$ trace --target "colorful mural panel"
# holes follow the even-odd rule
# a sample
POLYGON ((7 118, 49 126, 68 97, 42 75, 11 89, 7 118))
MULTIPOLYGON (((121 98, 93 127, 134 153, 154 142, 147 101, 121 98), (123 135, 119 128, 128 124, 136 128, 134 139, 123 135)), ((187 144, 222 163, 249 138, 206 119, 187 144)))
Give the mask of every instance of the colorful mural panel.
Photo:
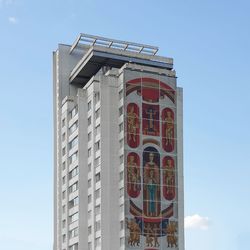
POLYGON ((139 107, 134 103, 129 103, 127 107, 127 141, 128 145, 132 148, 137 148, 140 142, 140 138, 139 136, 140 130, 140 119, 139 121, 140 116, 139 107))
POLYGON ((162 110, 162 141, 163 147, 166 152, 171 152, 174 150, 175 144, 175 118, 173 110, 169 108, 166 108, 162 110))
POLYGON ((173 89, 168 85, 162 82, 160 82, 160 95, 163 99, 164 97, 165 96, 175 104, 176 102, 176 91, 173 89))
POLYGON ((163 180, 162 182, 163 184, 163 194, 166 200, 173 200, 175 197, 175 188, 176 190, 175 183, 176 185, 175 178, 175 164, 174 160, 171 156, 167 156, 163 158, 162 166, 163 172, 162 176, 163 180))
POLYGON ((175 148, 176 141, 175 122, 175 90, 167 84, 159 80, 145 74, 144 78, 141 73, 139 77, 126 80, 125 119, 126 117, 126 148, 125 152, 126 156, 126 195, 125 199, 126 227, 126 249, 142 250, 151 250, 178 249, 178 226, 176 188, 176 178, 177 168, 174 154, 176 153, 175 148))
POLYGON ((144 135, 159 136, 159 105, 145 104, 144 102, 142 105, 142 110, 143 126, 142 124, 143 129, 143 133, 144 135))
POLYGON ((161 199, 160 188, 160 159, 158 151, 153 147, 148 147, 144 150, 143 155, 143 206, 143 210, 145 215, 151 217, 155 217, 160 215, 160 203, 161 199))
POLYGON ((142 95, 143 101, 145 101, 151 103, 158 103, 159 101, 160 94, 159 87, 159 80, 154 79, 150 78, 142 78, 142 95))
POLYGON ((126 83, 126 96, 127 96, 132 93, 135 92, 139 95, 141 95, 141 78, 135 78, 137 79, 130 80, 130 81, 126 83))
POLYGON ((127 155, 127 191, 130 197, 135 198, 139 196, 141 189, 141 184, 140 165, 140 159, 137 153, 132 152, 127 155))

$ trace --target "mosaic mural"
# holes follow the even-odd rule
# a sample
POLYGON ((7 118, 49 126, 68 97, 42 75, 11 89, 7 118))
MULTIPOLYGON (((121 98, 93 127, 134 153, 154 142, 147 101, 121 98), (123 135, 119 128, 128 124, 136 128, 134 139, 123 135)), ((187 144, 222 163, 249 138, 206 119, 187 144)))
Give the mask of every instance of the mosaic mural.
POLYGON ((125 197, 126 237, 126 249, 149 250, 178 249, 178 225, 177 182, 176 141, 176 91, 174 86, 153 77, 137 77, 126 80, 125 102, 126 140, 125 146, 126 160, 126 193, 125 197))

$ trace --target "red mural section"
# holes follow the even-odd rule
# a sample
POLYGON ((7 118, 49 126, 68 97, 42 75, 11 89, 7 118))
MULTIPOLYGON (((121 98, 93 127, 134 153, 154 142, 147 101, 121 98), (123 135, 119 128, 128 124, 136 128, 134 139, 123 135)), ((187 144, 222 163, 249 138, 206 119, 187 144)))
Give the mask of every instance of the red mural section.
POLYGON ((170 152, 174 151, 175 145, 175 116, 173 110, 169 108, 166 108, 162 110, 162 142, 163 148, 166 152, 170 152))
POLYGON ((175 90, 174 90, 168 85, 162 82, 160 82, 160 97, 163 97, 163 99, 165 95, 166 96, 175 104, 176 100, 175 101, 176 97, 176 93, 175 90))
POLYGON ((139 137, 140 129, 140 122, 139 118, 140 116, 139 107, 134 103, 129 103, 127 107, 127 141, 128 145, 132 148, 135 148, 139 146, 140 140, 140 135, 139 137))
POLYGON ((146 216, 151 217, 156 217, 160 215, 161 211, 160 200, 161 202, 160 187, 160 156, 157 150, 153 147, 148 147, 144 150, 143 155, 143 211, 146 216))
POLYGON ((169 156, 167 156, 163 158, 162 165, 163 172, 162 176, 163 180, 163 194, 166 200, 172 200, 175 198, 176 194, 176 190, 175 185, 176 185, 175 180, 175 163, 173 158, 169 156))
POLYGON ((135 198, 139 196, 141 188, 141 184, 140 167, 140 160, 139 155, 134 152, 132 152, 127 155, 127 191, 129 196, 133 198, 135 198))
POLYGON ((143 103, 142 106, 142 119, 143 117, 142 127, 143 133, 144 135, 159 136, 159 105, 147 104, 143 103))
POLYGON ((176 99, 176 91, 171 87, 163 82, 160 81, 156 79, 143 77, 145 78, 136 78, 127 82, 126 87, 126 95, 128 95, 131 93, 136 91, 137 94, 142 96, 142 100, 148 102, 153 103, 157 103, 159 102, 159 98, 164 98, 165 96, 168 97, 175 105, 176 99))
POLYGON ((154 79, 150 78, 142 78, 142 97, 143 101, 144 101, 152 103, 158 103, 159 101, 160 92, 159 87, 159 80, 154 79))
POLYGON ((131 79, 128 83, 127 81, 126 88, 126 96, 127 96, 132 93, 134 92, 137 93, 138 96, 141 96, 141 78, 137 78, 132 80, 131 79))

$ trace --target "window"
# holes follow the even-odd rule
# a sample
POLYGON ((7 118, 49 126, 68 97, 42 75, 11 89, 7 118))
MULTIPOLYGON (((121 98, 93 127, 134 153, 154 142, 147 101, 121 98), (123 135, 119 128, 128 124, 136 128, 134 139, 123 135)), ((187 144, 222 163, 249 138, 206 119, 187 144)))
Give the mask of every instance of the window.
POLYGON ((66 191, 63 191, 62 194, 62 199, 65 199, 66 197, 66 191))
POLYGON ((95 197, 96 199, 100 198, 100 188, 96 190, 95 193, 95 197))
POLYGON ((122 181, 123 179, 124 172, 123 171, 119 173, 119 180, 122 181))
POLYGON ((76 137, 70 142, 69 143, 69 149, 71 149, 76 145, 78 144, 78 137, 76 137))
POLYGON ((88 157, 92 156, 91 155, 91 148, 89 148, 88 151, 88 157))
POLYGON ((123 107, 120 107, 119 110, 119 115, 120 117, 123 113, 123 107))
POLYGON ((62 164, 62 169, 65 170, 66 166, 66 162, 64 161, 62 164))
POLYGON ((62 208, 62 213, 65 213, 66 210, 66 206, 64 204, 62 208))
POLYGON ((78 190, 78 182, 77 182, 73 184, 69 187, 69 193, 71 193, 77 190, 78 190))
POLYGON ((78 227, 75 228, 69 231, 69 237, 72 238, 78 236, 78 227))
POLYGON ((92 133, 90 131, 88 134, 88 143, 90 141, 92 137, 92 133))
POLYGON ((99 237, 95 239, 95 247, 99 247, 101 244, 101 237, 99 237))
POLYGON ((89 179, 88 182, 88 188, 92 187, 91 186, 91 179, 89 179))
POLYGON ((66 234, 63 234, 62 240, 64 244, 65 241, 66 243, 66 234))
POLYGON ((79 219, 79 215, 78 212, 74 214, 70 216, 69 217, 69 222, 71 223, 79 219))
POLYGON ((64 156, 66 154, 66 150, 65 146, 62 150, 62 155, 64 156))
POLYGON ((64 132, 62 135, 62 141, 65 141, 66 137, 66 134, 64 132))
POLYGON ((77 110, 77 106, 73 108, 70 113, 70 117, 71 119, 76 115, 78 111, 77 110))
POLYGON ((79 167, 77 166, 69 172, 69 179, 71 179, 75 176, 79 174, 79 167))
POLYGON ((91 163, 89 163, 88 166, 88 172, 91 172, 91 163))
POLYGON ((69 159, 70 164, 74 162, 78 159, 78 152, 76 152, 70 156, 69 159))
POLYGON ((123 123, 120 123, 119 126, 119 132, 122 132, 123 130, 123 123))
POLYGON ((95 208, 95 215, 99 215, 101 210, 100 205, 97 205, 95 208))
POLYGON ((66 126, 65 125, 65 117, 62 121, 62 127, 66 126))
POLYGON ((88 212, 88 219, 92 219, 91 218, 92 213, 90 209, 88 212))
POLYGON ((88 111, 91 110, 91 101, 89 101, 87 105, 88 109, 88 111))
POLYGON ((63 220, 62 223, 62 227, 65 228, 66 226, 66 220, 63 220))
POLYGON ((91 193, 89 196, 88 194, 88 204, 91 203, 92 199, 91 193))
POLYGON ((100 134, 100 124, 96 126, 95 131, 96 135, 100 134))
POLYGON ((96 221, 95 224, 95 231, 99 231, 101 228, 101 221, 99 220, 100 221, 96 221))
POLYGON ((120 240, 120 246, 123 246, 125 243, 124 237, 121 237, 120 240))
POLYGON ((78 250, 78 243, 75 244, 71 246, 69 246, 69 250, 78 250))
POLYGON ((100 173, 97 173, 95 176, 95 182, 98 183, 96 182, 100 181, 101 177, 100 178, 100 173))
POLYGON ((97 167, 101 164, 101 160, 100 156, 96 158, 95 161, 95 167, 97 167))
POLYGON ((79 204, 79 197, 78 196, 73 199, 69 201, 69 208, 71 208, 79 204))
POLYGON ((95 119, 98 119, 100 116, 100 107, 99 109, 95 111, 95 119))
POLYGON ((120 101, 123 97, 123 90, 120 90, 119 93, 119 99, 120 101))
POLYGON ((89 236, 92 232, 92 227, 90 225, 88 228, 88 234, 89 236))
POLYGON ((120 211, 121 213, 124 212, 124 204, 121 204, 120 207, 120 211))
POLYGON ((95 145, 95 149, 97 152, 100 148, 100 140, 96 142, 95 145))
POLYGON ((62 178, 62 184, 65 184, 65 179, 66 179, 64 175, 62 178))
POLYGON ((119 194, 121 198, 124 194, 124 188, 120 188, 119 190, 119 194))
POLYGON ((88 119, 88 126, 92 125, 91 124, 91 115, 88 119))
POLYGON ((120 230, 123 230, 124 228, 124 221, 122 221, 124 220, 120 221, 120 230))
POLYGON ((78 121, 76 121, 69 129, 69 134, 71 135, 78 127, 78 121))
POLYGON ((119 147, 122 148, 124 143, 124 140, 122 139, 120 140, 119 141, 119 147))
POLYGON ((124 158, 122 154, 119 158, 120 162, 121 165, 123 162, 123 158, 124 158))
POLYGON ((90 242, 88 242, 88 250, 92 250, 92 243, 90 242))
POLYGON ((99 102, 100 100, 100 92, 96 92, 95 95, 95 103, 99 102))

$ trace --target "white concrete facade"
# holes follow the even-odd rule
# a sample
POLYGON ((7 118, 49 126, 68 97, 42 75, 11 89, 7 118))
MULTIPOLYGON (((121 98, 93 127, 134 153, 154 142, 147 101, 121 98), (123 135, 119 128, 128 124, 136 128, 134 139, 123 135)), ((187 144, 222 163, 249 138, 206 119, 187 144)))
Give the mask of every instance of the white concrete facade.
MULTIPOLYGON (((125 201, 126 183, 126 141, 125 92, 126 84, 125 79, 128 75, 147 74, 154 76, 161 76, 176 79, 174 70, 136 64, 128 62, 117 68, 104 66, 83 85, 71 84, 69 80, 71 73, 85 54, 95 46, 84 45, 70 53, 71 46, 61 44, 53 55, 54 93, 54 250, 101 250, 150 249, 145 246, 129 248, 127 242, 128 229, 126 227, 125 201)), ((177 146, 177 152, 176 156, 178 167, 177 181, 178 185, 177 191, 178 203, 177 209, 178 229, 178 247, 172 249, 184 250, 184 208, 183 173, 183 133, 182 88, 176 88, 177 146)), ((136 57, 144 58, 136 53, 136 57)), ((149 248, 160 250, 164 248, 149 248)), ((166 61, 171 61, 168 57, 166 61)))

